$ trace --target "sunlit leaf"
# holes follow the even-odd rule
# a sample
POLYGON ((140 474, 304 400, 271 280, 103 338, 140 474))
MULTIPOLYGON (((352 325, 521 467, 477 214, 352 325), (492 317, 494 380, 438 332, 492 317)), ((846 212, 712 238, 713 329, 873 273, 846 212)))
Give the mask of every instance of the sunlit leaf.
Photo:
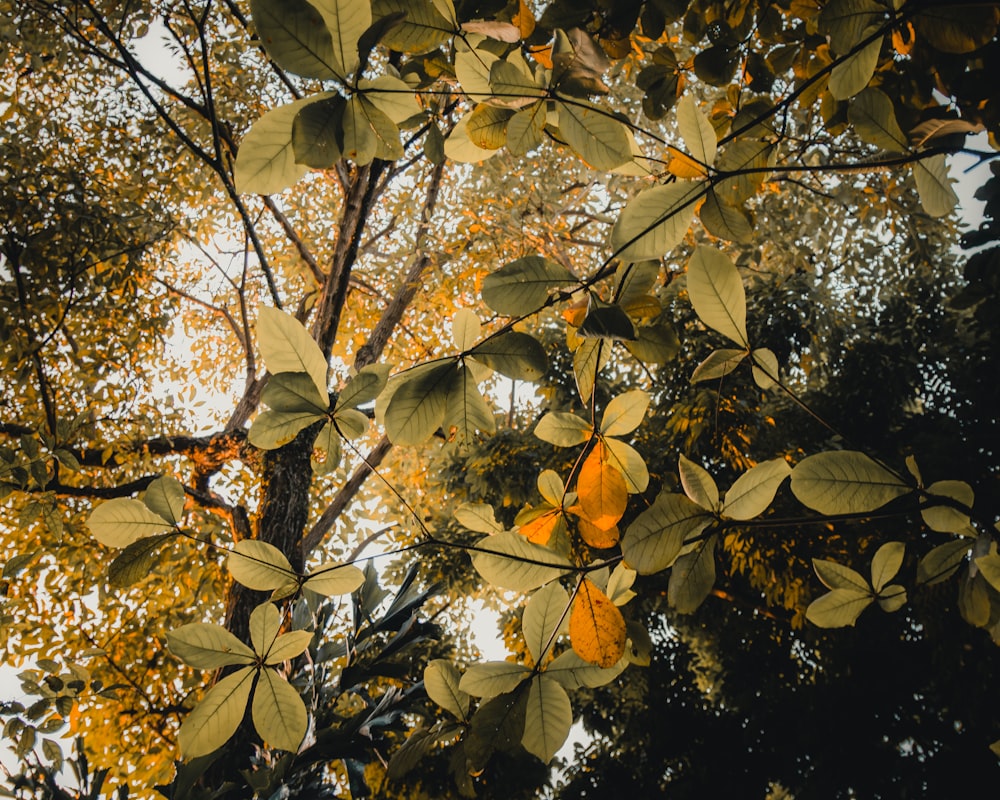
POLYGON ((782 482, 791 474, 791 468, 783 458, 777 458, 754 466, 738 478, 727 492, 721 511, 724 516, 732 519, 747 520, 758 516, 769 506, 782 482))
POLYGON ((553 506, 558 507, 562 505, 565 487, 560 475, 553 470, 543 470, 539 475, 537 482, 537 487, 541 495, 547 502, 553 506))
POLYGON ((895 612, 904 606, 907 601, 907 594, 906 590, 903 586, 896 584, 892 584, 884 587, 880 592, 877 598, 877 602, 882 609, 888 613, 895 612))
POLYGON ((557 681, 566 689, 589 688, 595 688, 606 685, 619 676, 629 662, 624 658, 614 665, 608 668, 601 667, 584 660, 574 650, 570 649, 562 653, 548 665, 545 671, 546 676, 557 681))
POLYGON ((271 669, 262 669, 254 692, 252 704, 252 716, 255 729, 267 745, 276 749, 295 752, 304 738, 308 724, 308 713, 298 691, 271 669))
POLYGON ((540 662, 557 635, 566 627, 569 596, 558 582, 553 582, 537 590, 529 599, 525 606, 522 619, 522 631, 529 652, 536 663, 540 662))
POLYGON ((580 397, 587 406, 591 403, 593 390, 596 384, 597 376, 606 364, 610 361, 611 353, 611 346, 606 340, 599 338, 583 338, 574 353, 573 362, 574 375, 580 397))
POLYGON ((270 110, 254 123, 240 144, 235 166, 236 189, 241 193, 272 194, 278 193, 293 185, 309 171, 309 167, 296 162, 293 141, 293 128, 295 120, 301 109, 315 100, 309 97, 270 110))
POLYGON ((627 564, 641 574, 652 574, 672 566, 687 539, 697 536, 713 521, 713 517, 704 509, 683 495, 665 492, 659 495, 651 506, 639 515, 629 526, 622 541, 622 552, 627 564))
POLYGON ((650 397, 646 392, 640 389, 635 389, 616 396, 609 402, 604 412, 599 430, 603 434, 607 436, 621 436, 632 432, 640 425, 650 404, 650 397))
POLYGON ((455 510, 455 520, 468 530, 483 533, 492 534, 502 532, 504 528, 497 522, 493 506, 486 504, 464 503, 455 510))
POLYGON ((543 674, 534 678, 529 688, 525 717, 525 724, 522 745, 530 753, 547 763, 552 759, 567 739, 573 720, 571 704, 565 690, 557 681, 549 679, 543 674))
POLYGON ((875 71, 883 41, 883 37, 878 37, 863 48, 836 65, 830 73, 828 87, 832 96, 839 100, 845 100, 859 93, 867 86, 875 71))
POLYGON ((766 140, 740 139, 728 144, 717 160, 717 168, 723 175, 731 175, 718 183, 714 188, 720 202, 735 207, 740 207, 748 200, 756 195, 767 177, 775 152, 773 142, 766 140))
POLYGON ((271 591, 296 580, 297 576, 288 560, 279 549, 272 545, 258 540, 245 539, 236 543, 228 559, 227 566, 234 579, 248 588, 260 591, 271 591))
POLYGON ((681 483, 685 493, 693 502, 710 511, 717 511, 719 507, 719 492, 715 481, 707 471, 684 456, 680 453, 678 467, 681 483))
POLYGON ((566 526, 564 514, 561 508, 543 504, 535 508, 527 508, 521 511, 514 520, 519 534, 535 544, 544 545, 548 544, 553 536, 565 532, 566 526))
POLYGON ((173 525, 178 524, 183 516, 185 500, 185 493, 183 485, 176 479, 170 476, 164 476, 151 482, 145 492, 142 499, 143 503, 155 514, 173 525))
MULTIPOLYGON (((131 543, 118 554, 109 566, 108 571, 108 578, 110 585, 118 587, 125 587, 133 585, 150 575, 156 565, 156 552, 165 541, 173 537, 173 534, 164 534, 139 539, 131 543)), ((5 578, 12 577, 4 574, 5 578)), ((7 565, 4 568, 6 574, 7 565)))
POLYGON ((432 701, 461 721, 467 720, 470 703, 470 695, 459 688, 461 674, 455 665, 445 659, 434 659, 425 666, 423 674, 425 690, 432 701))
POLYGON ((860 615, 875 599, 870 591, 864 592, 857 589, 847 588, 839 588, 831 591, 814 600, 808 607, 806 611, 806 617, 812 624, 822 628, 832 628, 853 626, 860 615))
POLYGON ((814 558, 812 563, 817 575, 826 587, 830 589, 852 589, 870 593, 870 586, 867 580, 858 572, 848 567, 833 561, 814 558))
POLYGON ((314 636, 313 632, 306 630, 296 630, 278 636, 267 653, 264 661, 265 665, 276 665, 299 656, 307 649, 314 636))
POLYGON ((956 539, 937 546, 923 556, 918 563, 917 572, 917 584, 932 585, 948 579, 957 571, 968 555, 972 546, 970 541, 963 539, 956 539))
POLYGON ((514 112, 512 110, 483 103, 476 107, 466 122, 466 129, 470 140, 479 147, 491 150, 503 147, 506 142, 507 130, 507 125, 514 112))
POLYGON ((698 246, 689 261, 687 269, 687 288, 692 305, 702 322, 738 344, 749 347, 746 323, 746 300, 743 285, 738 270, 728 257, 714 248, 698 246))
POLYGON ((929 215, 937 217, 946 215, 954 208, 958 201, 957 196, 951 184, 951 180, 944 154, 939 154, 914 162, 913 166, 914 176, 922 206, 929 215))
MULTIPOLYGON (((608 549, 616 546, 620 539, 620 532, 617 525, 612 525, 608 527, 599 527, 584 516, 580 516, 577 520, 577 531, 581 539, 590 547, 598 549, 608 549)), ((567 510, 578 514, 581 510, 577 504, 567 510)), ((608 525, 605 521, 602 525, 608 525)))
POLYGON ((336 60, 346 74, 354 72, 359 64, 358 41, 372 24, 372 15, 370 3, 353 0, 311 0, 322 14, 331 38, 332 49, 336 60))
POLYGON ((518 532, 502 532, 479 541, 470 555, 475 568, 486 581, 498 587, 524 592, 528 592, 569 572, 572 566, 565 558, 550 550, 527 541, 518 532))
POLYGON ((708 232, 717 237, 740 243, 749 243, 752 239, 753 229, 749 217, 741 208, 722 201, 713 189, 707 193, 705 201, 700 210, 700 218, 703 225, 708 232))
POLYGON ((87 520, 87 524, 96 539, 102 544, 111 548, 124 548, 141 539, 170 531, 174 528, 169 522, 153 512, 141 501, 129 498, 115 498, 106 501, 94 508, 87 520))
POLYGON ((616 439, 608 438, 603 440, 607 451, 607 457, 609 464, 618 469, 625 480, 628 494, 636 494, 644 492, 648 488, 649 480, 649 473, 644 459, 635 449, 626 443, 616 439))
POLYGON ((868 512, 879 508, 895 498, 911 492, 912 488, 898 476, 879 464, 863 453, 854 451, 831 451, 808 457, 793 468, 791 479, 791 488, 796 497, 806 506, 823 514, 842 514, 868 512))
POLYGON ((468 668, 459 683, 459 689, 469 695, 487 699, 511 691, 531 675, 531 669, 521 664, 506 661, 475 664, 468 668))
POLYGON ((625 621, 616 605, 588 579, 583 579, 574 598, 569 623, 569 633, 573 650, 585 661, 608 669, 620 661, 625 651, 626 630, 625 621))
POLYGON ((620 471, 610 463, 606 446, 599 440, 583 462, 579 471, 576 487, 579 503, 586 518, 600 529, 607 529, 617 523, 624 513, 628 500, 627 485, 620 471))
POLYGON ((350 408, 345 408, 336 412, 333 420, 338 434, 349 440, 358 438, 364 435, 368 430, 370 423, 368 415, 356 409, 350 408))
POLYGON ((741 364, 748 354, 746 350, 724 348, 715 351, 696 367, 691 377, 691 383, 697 383, 702 381, 719 379, 731 373, 741 364))
POLYGON ((282 311, 269 306, 260 306, 258 310, 257 336, 258 344, 268 370, 274 374, 285 372, 305 372, 311 377, 321 397, 325 399, 327 394, 327 361, 321 350, 304 326, 294 317, 282 311))
POLYGON ((328 422, 320 431, 315 441, 311 464, 314 474, 318 476, 323 476, 331 473, 338 467, 342 456, 341 439, 340 435, 332 422, 328 422))
POLYGON ((220 625, 205 623, 192 623, 168 632, 166 636, 169 649, 175 655, 189 665, 199 669, 216 669, 224 666, 253 663, 256 658, 253 650, 220 625))
MULTIPOLYGON (((922 497, 921 515, 926 525, 934 531, 956 533, 966 530, 971 525, 969 514, 958 509, 943 505, 927 507, 928 498, 922 497)), ((974 492, 971 486, 962 481, 947 480, 935 482, 926 488, 927 495, 942 497, 955 501, 970 509, 974 502, 974 492)))
POLYGON ((243 718, 257 669, 253 667, 245 667, 221 680, 209 690, 192 712, 185 718, 178 733, 178 743, 185 758, 190 759, 209 754, 223 745, 235 732, 243 718))
POLYGON ((276 606, 270 602, 264 602, 256 607, 251 613, 249 623, 249 628, 251 643, 256 653, 262 657, 269 653, 279 635, 281 626, 281 616, 276 606))
POLYGON ((693 94, 687 93, 678 102, 676 111, 678 128, 691 157, 702 165, 712 166, 715 160, 717 147, 715 130, 705 114, 698 108, 693 94))
POLYGON ((590 166, 599 170, 610 170, 632 160, 631 144, 625 124, 615 117, 609 111, 579 100, 573 101, 566 99, 557 103, 560 132, 572 149, 590 166))
POLYGON ((637 339, 624 342, 624 346, 635 358, 644 363, 651 364, 667 364, 676 358, 680 348, 680 342, 675 328, 667 323, 657 323, 650 326, 644 326, 637 329, 637 339))
POLYGON ((350 379, 338 395, 335 409, 355 408, 375 400, 386 386, 390 369, 387 364, 372 364, 362 368, 354 377, 350 379))
POLYGON ((450 39, 456 26, 429 0, 372 0, 372 16, 377 19, 402 11, 405 16, 385 33, 381 42, 391 49, 412 54, 418 54, 428 52, 450 39))
POLYGON ((292 412, 269 410, 265 410, 256 417, 248 433, 248 442, 259 449, 268 450, 276 449, 292 441, 300 432, 314 423, 324 419, 326 414, 309 411, 298 411, 292 412))
POLYGON ((274 411, 292 413, 307 413, 321 416, 325 414, 329 405, 327 395, 319 392, 312 378, 304 372, 282 372, 272 376, 262 394, 261 400, 274 411))
POLYGON ((507 149, 510 154, 516 156, 525 155, 541 145, 545 140, 546 106, 545 102, 538 102, 519 110, 509 119, 507 127, 507 149))
POLYGON ((357 567, 350 564, 344 565, 322 565, 314 569, 304 583, 303 587, 326 597, 333 597, 351 593, 362 586, 365 580, 364 573, 357 567))
POLYGON ((891 99, 880 89, 869 87, 856 96, 848 110, 848 118, 860 137, 866 142, 889 152, 905 152, 907 148, 907 140, 898 124, 891 99))
POLYGON ((446 412, 448 395, 459 367, 453 360, 424 366, 398 377, 398 387, 392 395, 385 410, 385 422, 386 434, 394 444, 415 445, 424 442, 441 426, 446 412))
POLYGON ((470 442, 474 440, 477 433, 492 434, 496 429, 496 424, 492 410, 486 402, 469 368, 461 368, 454 377, 449 390, 443 424, 454 432, 454 440, 461 442, 470 442))
POLYGON ((641 192, 629 201, 621 213, 612 230, 610 242, 611 249, 623 260, 632 261, 663 257, 683 240, 694 214, 695 203, 705 189, 701 183, 687 181, 678 181, 673 183, 656 186, 641 192))
POLYGON ((540 308, 545 303, 553 289, 576 282, 575 277, 564 267, 540 256, 525 256, 509 263, 484 278, 482 286, 483 301, 496 312, 510 316, 518 316, 540 308))
POLYGON ((560 447, 569 447, 584 443, 589 440, 593 432, 590 423, 586 420, 574 414, 567 412, 548 412, 539 421, 534 430, 534 435, 540 439, 560 447))
POLYGON ((872 586, 875 593, 879 594, 896 575, 901 567, 905 553, 905 544, 901 542, 888 542, 880 547, 874 555, 871 566, 872 586))

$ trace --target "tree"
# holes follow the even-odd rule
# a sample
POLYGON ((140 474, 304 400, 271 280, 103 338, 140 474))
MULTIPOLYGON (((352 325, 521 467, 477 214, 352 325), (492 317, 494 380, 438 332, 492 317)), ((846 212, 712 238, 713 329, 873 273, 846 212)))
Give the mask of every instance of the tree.
MULTIPOLYGON (((987 77, 997 54, 998 6, 840 0, 827 2, 459 3, 437 0, 151 3, 30 2, 4 7, 7 161, 26 168, 5 182, 2 262, 5 335, 1 472, 7 511, 3 647, 10 661, 33 660, 21 681, 34 703, 5 703, 6 733, 26 762, 23 791, 56 791, 41 777, 64 760, 53 734, 67 729, 83 739, 82 771, 130 765, 107 785, 179 796, 403 791, 408 771, 435 752, 422 779, 452 781, 462 793, 500 791, 491 759, 532 764, 515 790, 529 796, 570 732, 576 695, 641 682, 643 664, 674 653, 665 624, 709 658, 695 619, 742 631, 765 653, 781 642, 810 642, 802 626, 867 626, 890 642, 950 613, 938 584, 948 579, 963 618, 996 637, 1000 580, 990 488, 996 468, 986 385, 975 367, 992 359, 991 280, 979 257, 961 277, 947 249, 956 238, 947 156, 981 130, 995 146, 1000 117, 987 77), (523 596, 507 632, 517 660, 482 663, 456 629, 481 581, 523 596), (162 31, 185 78, 172 81, 139 54, 162 31), (776 632, 761 632, 739 607, 777 618, 776 632), (979 361, 960 359, 953 332, 979 361), (182 341, 183 361, 163 344, 182 341)), ((856 666, 856 650, 810 650, 832 675, 856 666)))

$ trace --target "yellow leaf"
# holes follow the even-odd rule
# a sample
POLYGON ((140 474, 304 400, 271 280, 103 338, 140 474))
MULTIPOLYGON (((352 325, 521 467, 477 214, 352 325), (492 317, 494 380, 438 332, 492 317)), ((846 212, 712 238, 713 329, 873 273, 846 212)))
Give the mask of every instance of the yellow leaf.
POLYGON ((674 148, 670 148, 671 157, 667 168, 670 173, 679 178, 684 179, 695 179, 705 177, 707 173, 705 167, 681 151, 674 148))
POLYGON ((608 450, 603 442, 599 441, 587 457, 582 466, 577 481, 578 504, 582 512, 581 515, 599 529, 607 530, 618 522, 624 514, 628 497, 626 481, 621 472, 609 462, 608 450))
POLYGON ((584 579, 574 599, 570 617, 570 637, 573 651, 587 662, 605 668, 614 666, 624 654, 626 639, 626 624, 621 613, 611 600, 589 580, 584 579))
POLYGON ((617 525, 612 525, 608 530, 602 530, 584 518, 578 519, 578 531, 581 538, 588 546, 600 549, 605 549, 613 547, 617 545, 620 538, 620 533, 617 525))
POLYGON ((543 512, 537 515, 528 514, 530 518, 520 524, 519 533, 533 543, 544 545, 547 544, 552 535, 557 529, 563 518, 561 509, 543 506, 532 510, 543 512))

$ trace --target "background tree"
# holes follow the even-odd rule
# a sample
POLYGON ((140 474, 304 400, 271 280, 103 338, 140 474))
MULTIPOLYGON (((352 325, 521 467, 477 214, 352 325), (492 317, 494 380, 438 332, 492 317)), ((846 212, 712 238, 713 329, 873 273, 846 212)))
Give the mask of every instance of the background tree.
MULTIPOLYGON (((979 631, 950 627, 948 591, 972 626, 996 630, 997 570, 989 384, 980 377, 992 358, 988 256, 977 256, 960 276, 947 247, 956 239, 946 156, 983 128, 996 144, 998 104, 986 79, 996 57, 997 6, 922 3, 146 3, 139 9, 94 0, 3 7, 8 164, 25 166, 3 184, 5 650, 6 659, 38 666, 21 674, 31 705, 8 703, 6 734, 26 761, 21 791, 55 791, 43 774, 63 763, 53 734, 78 733, 107 786, 174 795, 404 791, 407 769, 441 748, 441 763, 418 774, 426 786, 446 775, 463 792, 532 793, 498 781, 490 760, 531 761, 540 781, 574 719, 567 691, 598 692, 592 762, 570 765, 566 792, 601 791, 608 758, 640 751, 652 766, 656 743, 621 738, 669 689, 682 722, 706 733, 670 743, 667 773, 639 772, 633 785, 704 785, 703 752, 728 725, 759 731, 740 768, 763 793, 768 782, 805 792, 830 771, 820 742, 772 738, 775 705, 806 696, 817 712, 842 707, 837 676, 859 672, 857 641, 801 627, 877 627, 887 664, 921 648, 947 662, 985 647, 979 631), (455 632, 481 579, 530 596, 506 631, 517 660, 483 665, 463 638, 432 644, 443 626, 455 632), (752 675, 742 643, 765 663, 791 663, 766 684, 767 711, 736 678, 752 675), (144 37, 164 35, 184 77, 172 81, 142 56, 144 37)), ((899 785, 938 785, 952 757, 966 776, 990 775, 986 746, 998 734, 977 705, 955 714, 980 745, 967 761, 945 728, 884 724, 887 750, 859 745, 857 753, 897 763, 919 733, 926 770, 888 772, 891 789, 843 774, 842 789, 894 791, 899 785)), ((896 711, 953 686, 922 671, 898 691, 896 711)))

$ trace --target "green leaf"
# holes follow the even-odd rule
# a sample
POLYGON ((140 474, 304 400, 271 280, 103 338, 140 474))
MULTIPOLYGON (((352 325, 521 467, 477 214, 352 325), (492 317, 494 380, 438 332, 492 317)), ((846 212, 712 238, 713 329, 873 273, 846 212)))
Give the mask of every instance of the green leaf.
POLYGON ((351 378, 337 397, 336 410, 348 408, 356 408, 377 399, 387 384, 390 368, 387 364, 371 364, 362 368, 355 376, 351 378))
POLYGON ((540 662, 557 635, 565 629, 569 604, 569 596, 558 582, 553 582, 537 590, 530 598, 525 606, 522 619, 522 631, 528 650, 536 664, 540 662))
POLYGON ((721 511, 725 517, 738 520, 749 520, 763 513, 771 503, 780 485, 792 472, 791 468, 784 459, 778 458, 755 465, 738 478, 726 494, 721 511))
POLYGON ((471 309, 462 308, 457 310, 452 320, 452 335, 455 346, 458 350, 463 352, 472 348, 481 335, 482 325, 477 315, 471 309))
POLYGON ((490 756, 497 751, 511 751, 519 745, 525 729, 525 711, 528 692, 520 686, 514 693, 497 696, 482 704, 471 719, 469 732, 465 740, 465 752, 467 759, 467 768, 473 771, 479 771, 485 768, 490 756))
POLYGON ((372 0, 372 15, 378 19, 400 12, 404 14, 400 22, 389 29, 382 37, 382 43, 388 48, 415 55, 425 53, 450 40, 456 26, 440 12, 430 0, 372 0))
POLYGON ((544 547, 529 542, 516 532, 506 531, 480 540, 476 545, 477 550, 471 553, 472 562, 475 568, 486 581, 497 587, 523 592, 531 591, 570 572, 572 568, 570 563, 562 556, 544 547))
POLYGON ((708 511, 717 511, 719 507, 719 491, 713 478, 705 469, 680 454, 678 467, 681 483, 685 493, 692 501, 708 511))
POLYGON ((154 557, 157 550, 164 541, 171 538, 173 534, 165 534, 149 537, 145 537, 133 542, 122 550, 110 564, 108 572, 108 578, 110 585, 118 587, 128 587, 148 576, 156 565, 154 557))
POLYGON ((694 214, 695 203, 704 191, 704 183, 678 180, 677 182, 655 186, 641 192, 626 204, 612 230, 610 245, 615 254, 624 261, 638 261, 646 259, 658 259, 664 256, 683 240, 694 214))
POLYGON ((830 73, 828 87, 831 95, 838 100, 845 100, 859 93, 866 87, 873 76, 877 65, 884 37, 879 37, 860 50, 836 65, 830 73))
POLYGON ((937 546, 924 555, 918 563, 917 572, 917 583, 929 586, 946 580, 957 571, 971 550, 972 544, 967 539, 957 539, 937 546))
POLYGON ((311 466, 315 475, 322 476, 332 473, 340 464, 342 452, 340 435, 332 422, 328 422, 321 430, 316 439, 311 461, 311 466))
POLYGON ((677 122, 679 131, 688 151, 689 156, 702 165, 710 167, 714 164, 717 148, 717 143, 715 130, 708 118, 698 107, 692 94, 686 92, 677 105, 677 122))
POLYGON ((541 344, 533 337, 527 334, 513 331, 489 338, 469 351, 469 357, 514 380, 535 381, 541 378, 548 368, 547 358, 541 344))
POLYGON ((170 476, 163 476, 150 483, 145 492, 142 499, 147 508, 155 514, 173 525, 177 525, 183 516, 185 493, 183 485, 177 480, 170 476))
POLYGON ((625 341, 624 346, 635 358, 644 363, 659 364, 665 364, 675 360, 680 349, 680 342, 675 328, 667 323, 657 323, 651 326, 636 328, 637 339, 630 341, 625 341))
POLYGON ((171 531, 173 527, 169 522, 153 512, 142 502, 129 498, 115 498, 104 502, 92 511, 87 521, 88 526, 96 539, 102 544, 111 548, 124 548, 140 539, 171 531))
POLYGON ((593 391, 596 384, 597 376, 603 368, 610 360, 611 348, 608 342, 599 338, 583 338, 574 353, 573 362, 574 375, 579 394, 585 405, 591 405, 593 391))
POLYGON ((565 690, 557 681, 549 679, 543 674, 534 678, 529 688, 522 744, 527 751, 547 763, 552 759, 568 737, 573 720, 572 708, 565 690))
POLYGON ((276 749, 296 752, 304 737, 308 726, 308 713, 298 691, 271 669, 262 669, 254 693, 252 707, 252 716, 255 729, 267 745, 276 749))
POLYGON ((988 553, 974 559, 975 564, 983 578, 996 590, 1000 592, 1000 556, 996 552, 994 548, 988 553))
POLYGON ((821 628, 835 628, 849 626, 853 626, 860 615, 875 599, 870 591, 862 592, 856 589, 846 588, 839 588, 831 591, 814 600, 807 608, 806 617, 811 623, 821 628))
POLYGON ((625 479, 628 493, 633 494, 643 493, 648 487, 649 473, 645 461, 635 449, 621 440, 605 437, 604 442, 609 456, 608 460, 610 464, 619 470, 625 479))
POLYGON ((365 580, 364 572, 354 565, 348 564, 344 565, 321 565, 311 572, 303 587, 326 597, 338 596, 352 593, 363 585, 365 580))
POLYGON ((582 337, 596 337, 619 341, 630 341, 637 338, 635 325, 624 309, 618 304, 605 302, 592 292, 589 296, 587 312, 577 331, 578 335, 582 337))
POLYGON ((831 451, 808 457, 793 468, 791 479, 791 487, 794 494, 805 506, 821 513, 830 515, 868 512, 879 508, 895 498, 909 493, 913 489, 898 476, 879 464, 863 453, 854 451, 831 451))
POLYGON ((874 556, 871 564, 872 586, 875 593, 880 595, 887 585, 896 575, 901 567, 905 553, 905 544, 901 542, 888 542, 880 547, 874 556))
POLYGON ((307 649, 313 638, 313 632, 306 630, 297 630, 279 635, 267 653, 263 663, 272 666, 297 657, 307 649))
POLYGON ((888 96, 879 89, 870 86, 855 97, 848 110, 848 118, 862 140, 879 148, 891 152, 907 152, 907 139, 898 124, 892 102, 888 96))
POLYGON ((509 120, 507 126, 507 149, 510 154, 516 156, 525 155, 541 145, 545 140, 544 132, 547 118, 546 109, 546 103, 541 101, 519 110, 509 120))
MULTIPOLYGON (((372 24, 372 14, 370 4, 356 0, 312 0, 323 16, 331 38, 332 51, 338 65, 342 67, 342 75, 354 72, 359 65, 358 41, 372 24)), ((283 9, 285 4, 280 3, 283 9)))
POLYGON ((506 142, 507 125, 514 112, 510 109, 502 108, 482 103, 475 108, 466 122, 466 130, 470 140, 477 146, 486 149, 493 150, 503 147, 506 142))
POLYGON ((421 107, 412 88, 404 81, 392 75, 381 75, 372 80, 363 79, 358 82, 358 91, 363 94, 365 98, 395 124, 399 125, 410 119, 421 112, 421 107))
POLYGON ((461 525, 471 531, 489 534, 499 533, 503 531, 503 527, 497 522, 493 506, 485 504, 464 503, 455 510, 455 519, 461 525))
POLYGON ((752 375, 756 384, 762 389, 767 390, 776 385, 779 374, 779 367, 776 355, 768 348, 759 348, 752 351, 751 355, 753 362, 752 375))
POLYGON ((335 413, 334 420, 336 428, 340 435, 349 440, 355 439, 361 437, 368 431, 370 420, 366 414, 356 409, 346 408, 335 413))
POLYGON ((877 598, 878 605, 886 612, 891 613, 897 611, 905 605, 907 601, 907 593, 903 586, 896 584, 892 584, 884 587, 879 594, 877 598))
POLYGON ((752 240, 753 228, 748 216, 741 208, 722 201, 714 189, 707 193, 705 201, 700 210, 700 219, 706 230, 713 235, 727 240, 745 244, 752 240))
POLYGON ((593 429, 588 421, 574 414, 567 412, 549 412, 540 419, 534 430, 534 435, 541 440, 560 447, 569 447, 584 443, 592 437, 593 429))
POLYGON ((178 743, 185 758, 191 759, 206 755, 218 749, 234 734, 243 719, 257 669, 253 667, 245 667, 221 680, 207 692, 201 701, 183 722, 178 733, 178 743))
POLYGON ((264 602, 256 607, 251 613, 249 623, 249 631, 252 645, 256 654, 263 658, 269 653, 279 635, 281 624, 281 616, 276 606, 270 602, 264 602))
POLYGON ((461 677, 459 670, 449 661, 442 659, 434 659, 425 666, 423 674, 425 690, 432 701, 461 721, 467 721, 470 703, 470 695, 459 688, 461 677))
POLYGON ((325 415, 329 405, 327 396, 319 392, 313 379, 304 372, 282 372, 271 377, 261 396, 262 401, 275 411, 292 413, 303 412, 315 415, 325 415))
POLYGON ((323 398, 322 409, 326 409, 328 363, 319 347, 302 324, 291 315, 269 306, 260 306, 258 312, 257 337, 260 350, 269 371, 273 374, 288 372, 305 372, 311 377, 319 394, 323 398))
POLYGON ((492 157, 501 151, 499 149, 493 150, 482 148, 475 144, 470 138, 466 127, 472 112, 470 112, 461 118, 449 134, 444 143, 444 153, 447 158, 459 163, 473 163, 480 162, 492 157))
POLYGON ((935 217, 946 215, 954 208, 958 201, 956 193, 952 187, 944 154, 939 154, 934 156, 914 162, 913 169, 917 188, 923 208, 930 215, 935 217))
POLYGON ((332 169, 342 156, 343 122, 346 100, 335 91, 312 96, 310 103, 301 107, 292 124, 292 143, 295 162, 316 169, 332 169))
POLYGON ((590 166, 598 170, 611 170, 632 160, 632 149, 627 127, 609 111, 580 100, 569 102, 560 100, 557 104, 559 129, 567 144, 590 166))
POLYGON ((489 662, 470 666, 459 682, 459 689, 469 695, 486 699, 509 692, 514 689, 531 675, 531 669, 521 664, 504 661, 499 662, 489 662))
POLYGON ((567 689, 588 688, 595 688, 606 685, 618 677, 628 664, 628 660, 624 658, 611 668, 603 668, 587 662, 571 649, 563 652, 547 666, 544 673, 548 678, 553 679, 567 689))
POLYGON ((698 535, 713 522, 713 517, 702 508, 683 495, 664 492, 659 495, 651 506, 639 515, 629 526, 622 540, 622 553, 627 564, 641 574, 653 574, 673 565, 687 539, 698 535))
POLYGON ((864 38, 864 32, 885 17, 886 5, 875 0, 832 0, 824 6, 819 18, 820 33, 829 35, 832 49, 839 54, 846 53, 864 38))
POLYGON ((749 344, 746 325, 746 300, 744 288, 737 268, 727 256, 717 250, 699 245, 689 261, 687 269, 687 287, 692 306, 702 322, 738 344, 748 348, 749 344))
POLYGON ((813 558, 812 563, 818 576, 825 586, 830 589, 853 589, 859 591, 871 593, 870 585, 862 575, 849 567, 832 561, 813 558))
POLYGON ((537 480, 537 487, 542 498, 553 507, 558 508, 562 506, 565 492, 565 486, 560 476, 554 470, 546 469, 541 472, 537 480))
POLYGON ((501 60, 499 56, 485 47, 477 48, 471 47, 469 43, 475 40, 462 37, 455 40, 454 71, 462 90, 471 102, 476 104, 490 102, 493 98, 493 89, 491 83, 492 67, 501 60))
POLYGON ((314 412, 292 412, 265 410, 256 417, 248 433, 248 441, 254 446, 263 450, 271 450, 276 449, 290 442, 303 430, 315 422, 325 419, 326 415, 314 412))
POLYGON ((235 166, 235 179, 237 191, 241 193, 273 194, 281 192, 296 183, 310 170, 307 166, 296 162, 293 140, 293 130, 296 117, 303 108, 316 101, 312 96, 271 110, 255 122, 240 144, 235 166))
POLYGON ((245 539, 236 543, 228 559, 227 566, 234 579, 248 588, 258 591, 271 591, 296 581, 297 576, 289 561, 277 547, 259 540, 245 539))
POLYGON ((369 164, 375 157, 390 161, 403 157, 403 148, 399 138, 399 130, 389 117, 363 96, 355 94, 349 100, 344 114, 343 127, 344 144, 343 149, 344 156, 359 165, 369 164))
POLYGON ((971 625, 982 627, 988 625, 991 615, 991 602, 987 584, 984 578, 980 574, 972 575, 971 570, 964 580, 960 581, 958 599, 959 610, 964 620, 971 625))
POLYGON ((424 365, 398 377, 398 385, 388 402, 385 412, 386 435, 394 444, 411 445, 423 443, 442 425, 446 411, 448 394, 458 370, 458 363, 452 360, 424 365))
POLYGON ((634 583, 638 573, 620 562, 611 573, 606 590, 606 594, 613 603, 618 606, 624 605, 637 595, 631 588, 634 583))
POLYGON ((345 68, 335 49, 333 38, 322 13, 316 7, 321 4, 329 8, 337 4, 335 0, 251 0, 251 14, 262 44, 273 61, 284 69, 306 78, 327 79, 344 78, 345 68))
POLYGON ((169 649, 175 655, 189 665, 199 669, 217 669, 224 666, 253 663, 256 659, 255 652, 222 626, 206 623, 192 623, 168 632, 166 636, 169 649))
POLYGON ((494 62, 490 67, 489 83, 494 96, 490 101, 511 108, 518 108, 530 105, 536 105, 538 100, 545 99, 545 89, 538 86, 523 61, 519 62, 501 59, 494 62))
POLYGON ((721 174, 732 174, 716 185, 715 190, 721 203, 735 207, 739 207, 757 193, 767 176, 769 167, 774 156, 774 145, 768 140, 740 139, 729 144, 718 159, 717 168, 721 174))
POLYGON ((536 255, 523 257, 509 263, 484 278, 482 286, 482 299, 493 311, 508 316, 520 316, 541 308, 548 299, 550 291, 561 286, 575 283, 576 279, 568 269, 552 261, 536 255))
POLYGON ((712 535, 705 541, 699 544, 696 549, 677 558, 673 565, 669 579, 667 596, 669 604, 681 614, 692 613, 702 604, 714 585, 716 575, 714 554, 717 539, 717 535, 712 535))

